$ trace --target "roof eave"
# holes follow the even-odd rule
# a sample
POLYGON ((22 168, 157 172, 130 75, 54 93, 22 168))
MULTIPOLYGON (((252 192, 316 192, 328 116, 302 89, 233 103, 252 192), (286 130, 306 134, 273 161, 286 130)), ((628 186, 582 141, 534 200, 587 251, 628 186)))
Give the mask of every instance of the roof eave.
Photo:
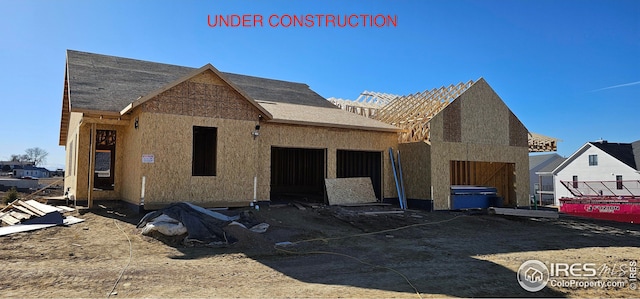
POLYGON ((65 63, 65 71, 63 88, 63 92, 61 114, 61 118, 59 138, 59 146, 66 146, 70 117, 71 108, 69 96, 69 91, 68 68, 68 57, 65 63))
POLYGON ((588 141, 564 161, 557 166, 551 173, 556 174, 564 168, 569 164, 575 160, 575 158, 583 153, 587 146, 593 146, 588 141))
POLYGON ((271 123, 285 124, 298 125, 310 126, 323 127, 334 128, 349 129, 353 129, 369 131, 396 133, 404 132, 407 131, 400 128, 386 128, 366 126, 351 125, 341 124, 337 124, 317 122, 312 122, 295 120, 279 119, 272 119, 268 122, 271 123))

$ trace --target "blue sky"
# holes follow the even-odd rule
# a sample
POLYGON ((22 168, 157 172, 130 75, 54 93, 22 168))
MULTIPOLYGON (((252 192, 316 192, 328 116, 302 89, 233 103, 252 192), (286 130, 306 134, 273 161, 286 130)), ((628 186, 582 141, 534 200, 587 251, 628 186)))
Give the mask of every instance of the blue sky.
POLYGON ((527 1, 494 1, 350 0, 336 1, 315 0, 117 1, 0 1, 0 98, 3 113, 0 119, 0 159, 8 159, 11 154, 21 154, 28 148, 37 146, 48 150, 48 167, 64 166, 64 148, 58 145, 66 49, 83 51, 195 67, 210 63, 222 71, 305 83, 324 97, 356 98, 363 90, 400 94, 405 94, 484 77, 498 94, 530 131, 561 139, 558 153, 566 157, 586 142, 602 138, 614 142, 632 142, 640 138, 640 1, 527 1), (291 14, 374 14, 397 15, 398 27, 314 28, 289 28, 265 26, 242 28, 212 28, 207 25, 207 15, 248 14, 265 16, 291 14))

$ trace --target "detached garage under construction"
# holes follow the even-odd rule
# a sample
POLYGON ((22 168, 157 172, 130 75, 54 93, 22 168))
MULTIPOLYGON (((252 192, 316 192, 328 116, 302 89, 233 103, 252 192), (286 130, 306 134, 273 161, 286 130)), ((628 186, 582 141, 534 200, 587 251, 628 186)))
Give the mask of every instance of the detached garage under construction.
POLYGON ((555 139, 540 140, 533 137, 519 120, 510 110, 484 79, 475 80, 404 96, 400 96, 381 93, 364 92, 358 100, 352 101, 337 99, 328 99, 333 103, 348 111, 373 118, 404 129, 398 136, 399 149, 402 154, 406 198, 412 199, 433 200, 434 209, 448 209, 452 208, 451 185, 487 186, 495 188, 503 206, 522 206, 529 205, 528 196, 528 154, 531 147, 535 151, 546 150, 555 150, 555 139))

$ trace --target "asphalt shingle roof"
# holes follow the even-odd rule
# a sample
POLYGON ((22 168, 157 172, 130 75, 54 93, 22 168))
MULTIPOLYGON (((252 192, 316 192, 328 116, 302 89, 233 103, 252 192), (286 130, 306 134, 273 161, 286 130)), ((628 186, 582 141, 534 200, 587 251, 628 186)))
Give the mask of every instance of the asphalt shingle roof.
POLYGON ((634 169, 638 170, 637 163, 636 159, 634 155, 634 151, 633 147, 631 143, 620 143, 598 142, 588 142, 598 148, 602 150, 610 155, 615 158, 634 169))
MULTIPOLYGON (((159 90, 195 72, 194 68, 76 51, 68 50, 67 54, 69 99, 72 111, 105 111, 118 113, 136 100, 159 90)), ((309 88, 307 84, 220 72, 231 83, 273 116, 272 122, 344 127, 394 132, 400 131, 399 128, 361 116, 343 111, 309 88)))
POLYGON ((138 98, 154 91, 186 75, 195 69, 186 67, 171 65, 90 53, 68 50, 67 57, 70 104, 72 109, 119 112, 129 104, 138 98))
MULTIPOLYGON (((68 50, 67 55, 71 109, 119 112, 129 104, 137 99, 161 88, 193 72, 194 68, 104 55, 68 50)), ((306 84, 228 73, 221 73, 228 79, 253 99, 258 100, 339 109, 309 88, 306 84)))

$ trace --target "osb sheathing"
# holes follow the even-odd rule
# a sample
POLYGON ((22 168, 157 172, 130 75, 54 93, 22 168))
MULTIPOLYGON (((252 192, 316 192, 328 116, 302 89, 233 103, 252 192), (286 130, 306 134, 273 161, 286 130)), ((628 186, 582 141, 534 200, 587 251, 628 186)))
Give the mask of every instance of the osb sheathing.
POLYGON ((528 147, 528 131, 525 127, 515 115, 509 110, 509 134, 510 134, 509 138, 510 142, 509 145, 513 146, 522 147, 528 147))
POLYGON ((379 151, 383 153, 383 196, 387 198, 397 197, 388 151, 389 146, 396 150, 398 146, 396 133, 341 129, 295 125, 291 125, 266 122, 261 126, 260 135, 257 139, 260 149, 258 159, 258 199, 269 199, 270 187, 270 163, 271 147, 311 148, 318 149, 326 149, 327 155, 326 163, 327 171, 327 178, 336 178, 337 156, 337 150, 379 151))
POLYGON ((134 128, 137 120, 140 126, 141 113, 139 109, 133 111, 129 123, 126 127, 121 127, 118 133, 118 142, 124 145, 125 149, 122 156, 122 175, 125 177, 121 185, 121 197, 122 199, 135 205, 141 204, 142 168, 141 169, 142 154, 143 130, 134 128))
POLYGON ((443 137, 444 141, 451 142, 461 142, 461 136, 462 132, 461 123, 461 101, 455 101, 448 105, 448 109, 444 109, 442 112, 444 120, 443 125, 443 137))
POLYGON ((211 71, 206 71, 188 80, 181 83, 151 99, 143 104, 142 110, 146 112, 172 114, 229 119, 246 120, 257 120, 260 111, 211 71))
POLYGON ((371 178, 367 177, 354 177, 350 178, 328 178, 324 180, 325 182, 327 196, 327 200, 330 205, 357 204, 360 203, 374 203, 377 201, 372 184, 371 178))
MULTIPOLYGON (((140 165, 140 176, 146 176, 145 201, 145 208, 152 208, 179 201, 187 201, 205 206, 226 205, 246 205, 253 197, 253 178, 256 174, 255 165, 257 150, 257 143, 251 135, 256 123, 252 121, 246 121, 214 118, 152 113, 142 113, 139 117, 139 129, 142 141, 140 154, 133 163, 140 165), (192 176, 193 126, 217 127, 217 163, 215 176, 192 176), (141 163, 141 155, 154 155, 154 163, 141 163)), ((141 179, 137 177, 131 193, 135 201, 136 189, 140 190, 141 179)))
POLYGON ((445 135, 445 115, 456 114, 445 112, 448 107, 431 120, 431 182, 433 186, 433 192, 434 208, 439 209, 448 209, 450 192, 450 161, 474 161, 515 163, 515 189, 518 205, 528 205, 528 192, 529 188, 528 171, 528 145, 521 142, 527 138, 526 129, 512 114, 510 110, 485 81, 481 79, 455 100, 460 106, 460 142, 447 142, 455 138, 445 135))
POLYGON ((133 118, 138 118, 139 129, 129 130, 129 143, 141 149, 127 158, 133 165, 139 165, 140 170, 124 194, 128 201, 138 202, 141 192, 142 176, 145 176, 145 208, 152 208, 178 201, 187 201, 205 206, 244 205, 253 199, 253 183, 256 170, 257 142, 252 135, 259 118, 260 111, 211 71, 207 71, 179 84, 144 103, 133 118), (215 176, 192 176, 193 126, 217 127, 217 163, 215 176), (142 155, 153 155, 155 163, 142 163, 142 155))
POLYGON ((79 144, 79 125, 82 118, 82 113, 75 112, 71 112, 70 117, 65 148, 66 152, 66 156, 64 190, 69 190, 71 194, 75 196, 77 187, 77 178, 78 170, 77 172, 78 163, 77 163, 79 144))
POLYGON ((399 145, 399 149, 401 154, 401 158, 403 173, 403 179, 405 186, 405 193, 407 198, 412 199, 430 199, 431 179, 431 149, 429 144, 422 142, 404 143, 399 145))

